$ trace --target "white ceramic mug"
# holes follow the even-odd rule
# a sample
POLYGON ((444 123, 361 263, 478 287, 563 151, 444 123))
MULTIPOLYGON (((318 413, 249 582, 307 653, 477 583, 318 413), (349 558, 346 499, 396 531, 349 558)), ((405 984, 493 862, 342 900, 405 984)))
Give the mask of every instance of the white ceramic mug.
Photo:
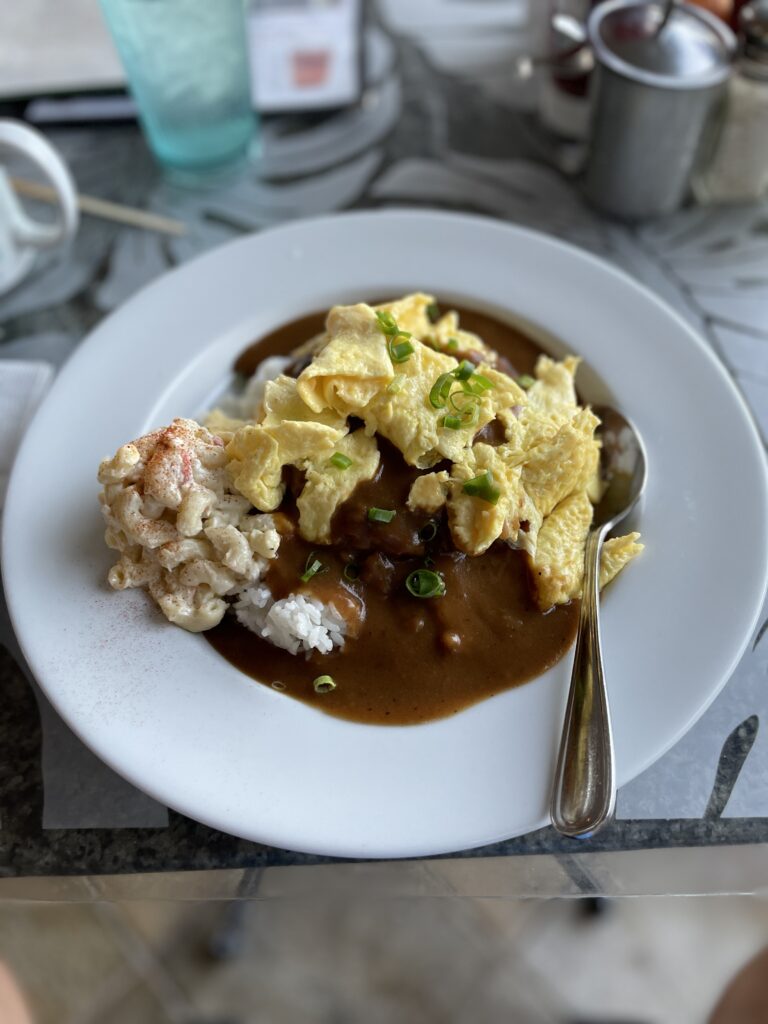
POLYGON ((74 237, 78 224, 77 196, 74 182, 66 165, 51 144, 37 131, 18 121, 0 118, 0 295, 20 282, 30 271, 39 251, 64 244, 74 237), (8 175, 2 164, 3 152, 22 156, 36 167, 56 193, 59 214, 56 224, 42 223, 31 218, 15 194, 8 175))

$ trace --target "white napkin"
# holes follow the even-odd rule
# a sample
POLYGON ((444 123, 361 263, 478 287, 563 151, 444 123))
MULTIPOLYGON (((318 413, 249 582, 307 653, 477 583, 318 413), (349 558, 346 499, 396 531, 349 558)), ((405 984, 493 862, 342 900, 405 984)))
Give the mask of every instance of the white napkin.
POLYGON ((51 364, 41 361, 0 360, 0 511, 3 506, 10 471, 25 430, 52 382, 55 370, 51 364))

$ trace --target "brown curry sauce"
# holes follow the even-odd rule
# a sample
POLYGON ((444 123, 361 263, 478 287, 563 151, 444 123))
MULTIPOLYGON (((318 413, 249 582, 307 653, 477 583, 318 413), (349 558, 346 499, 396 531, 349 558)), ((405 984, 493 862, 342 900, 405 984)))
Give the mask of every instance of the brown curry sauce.
MULTIPOLYGON (((470 557, 454 550, 445 522, 436 516, 437 534, 428 540, 430 515, 406 509, 409 488, 419 471, 406 465, 398 450, 380 437, 381 465, 374 480, 360 484, 332 519, 332 546, 309 545, 290 526, 296 522, 292 499, 301 490, 301 473, 286 472, 288 495, 280 511, 285 531, 277 558, 271 563, 264 580, 277 599, 298 592, 333 604, 351 624, 345 645, 329 654, 292 655, 245 629, 231 615, 204 636, 227 660, 253 678, 332 715, 369 724, 415 724, 446 716, 542 674, 565 654, 574 639, 578 616, 577 602, 541 613, 531 598, 525 554, 497 541, 483 556, 470 557), (416 599, 405 589, 405 577, 423 564, 428 557, 446 582, 444 597, 416 599), (325 569, 304 585, 299 579, 313 550, 325 569), (372 506, 398 511, 390 524, 368 522, 367 509, 372 506), (337 689, 320 695, 314 691, 313 680, 320 674, 332 675, 337 689)), ((482 313, 451 305, 459 311, 462 328, 477 333, 508 362, 499 367, 513 374, 532 373, 540 348, 521 331, 482 313)), ((236 370, 249 375, 267 355, 286 354, 323 329, 325 314, 320 312, 285 325, 249 347, 237 360, 236 370)), ((490 423, 477 439, 496 444, 504 438, 490 423)))

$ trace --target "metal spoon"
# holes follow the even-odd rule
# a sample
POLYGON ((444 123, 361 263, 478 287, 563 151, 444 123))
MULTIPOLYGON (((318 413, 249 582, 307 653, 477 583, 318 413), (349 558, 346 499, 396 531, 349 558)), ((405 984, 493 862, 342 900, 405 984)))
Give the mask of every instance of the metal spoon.
POLYGON ((594 57, 588 45, 586 27, 573 16, 558 12, 552 16, 550 25, 554 36, 554 53, 543 56, 533 56, 529 54, 522 54, 515 60, 515 73, 519 79, 529 79, 537 68, 552 68, 560 78, 582 77, 594 68, 594 57))
POLYGON ((614 753, 610 716, 601 653, 599 617, 599 561, 603 542, 608 532, 624 519, 639 500, 646 482, 646 455, 637 431, 622 414, 608 407, 594 409, 602 422, 601 467, 607 481, 607 488, 594 513, 594 520, 586 541, 583 592, 570 687, 552 794, 550 812, 552 823, 559 832, 570 837, 590 837, 613 817, 616 797, 614 753))
POLYGON ((656 30, 655 35, 660 35, 665 28, 675 6, 676 0, 666 0, 662 9, 661 20, 656 30))

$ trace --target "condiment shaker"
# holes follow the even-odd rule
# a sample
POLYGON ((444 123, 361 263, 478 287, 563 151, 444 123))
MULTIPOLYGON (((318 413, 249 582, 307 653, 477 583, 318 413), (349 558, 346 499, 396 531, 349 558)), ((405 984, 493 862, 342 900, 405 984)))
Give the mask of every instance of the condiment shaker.
POLYGON ((702 148, 702 141, 722 100, 737 43, 730 28, 707 11, 686 3, 676 4, 665 25, 660 3, 609 0, 593 10, 588 22, 588 35, 596 58, 590 147, 583 186, 588 200, 601 211, 624 220, 638 220, 668 214, 680 206, 688 193, 691 176, 702 148))
POLYGON ((711 161, 694 180, 694 193, 701 202, 731 202, 756 200, 768 192, 768 0, 757 0, 742 8, 739 21, 740 33, 739 55, 728 91, 728 97, 720 133, 711 161))

